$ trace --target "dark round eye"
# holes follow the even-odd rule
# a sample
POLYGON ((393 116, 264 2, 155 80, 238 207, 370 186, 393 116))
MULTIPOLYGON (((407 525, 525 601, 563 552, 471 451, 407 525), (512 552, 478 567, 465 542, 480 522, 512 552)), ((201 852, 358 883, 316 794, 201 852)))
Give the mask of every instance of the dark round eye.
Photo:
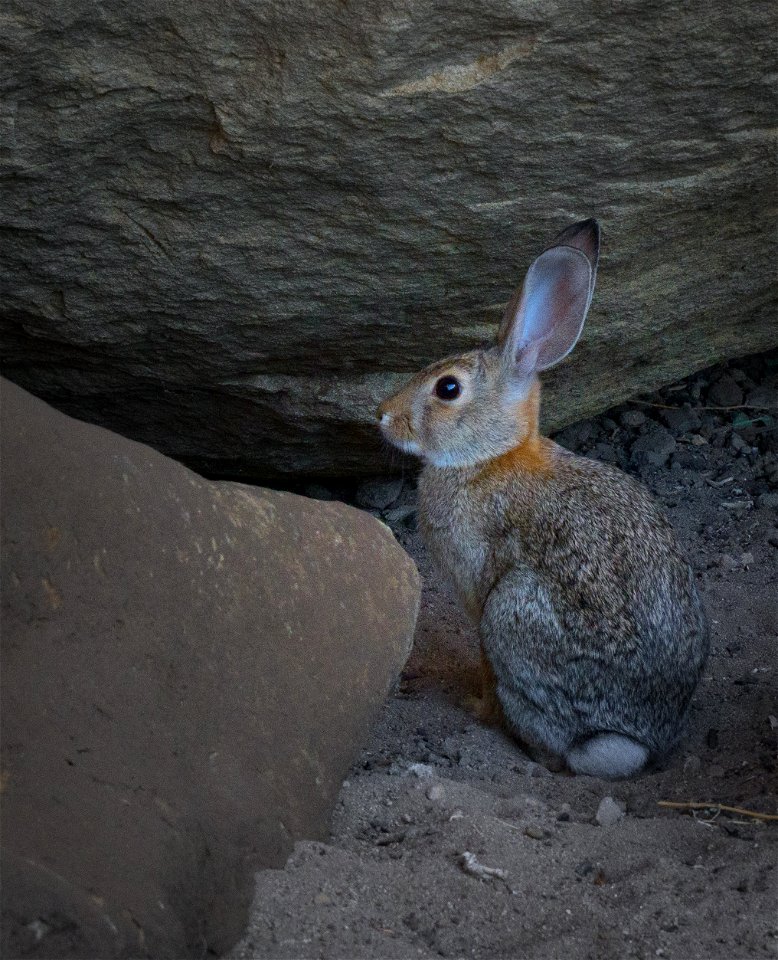
POLYGON ((457 398, 461 392, 461 386, 458 380, 452 376, 444 376, 437 381, 435 387, 435 392, 437 397, 443 400, 449 401, 457 398))

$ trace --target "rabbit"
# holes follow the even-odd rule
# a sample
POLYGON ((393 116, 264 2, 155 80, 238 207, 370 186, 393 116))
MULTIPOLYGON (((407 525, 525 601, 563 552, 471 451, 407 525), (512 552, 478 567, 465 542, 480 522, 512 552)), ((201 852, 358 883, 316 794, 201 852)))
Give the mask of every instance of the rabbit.
POLYGON ((592 298, 599 255, 600 229, 592 218, 565 229, 532 263, 522 286, 509 301, 494 344, 431 364, 378 406, 380 431, 392 444, 423 459, 418 488, 419 526, 436 566, 449 579, 478 628, 482 661, 483 694, 477 704, 480 718, 502 721, 533 756, 545 758, 553 769, 609 779, 628 777, 664 760, 682 735, 689 705, 709 652, 709 628, 692 572, 667 521, 643 486, 609 465, 572 454, 539 433, 540 373, 565 359, 579 339, 592 298))

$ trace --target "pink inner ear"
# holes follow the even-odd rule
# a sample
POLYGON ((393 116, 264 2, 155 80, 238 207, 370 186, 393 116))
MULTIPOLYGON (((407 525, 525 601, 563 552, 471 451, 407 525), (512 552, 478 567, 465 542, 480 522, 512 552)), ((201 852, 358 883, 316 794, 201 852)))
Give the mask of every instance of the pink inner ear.
POLYGON ((505 345, 506 349, 511 349, 515 361, 521 356, 522 368, 531 356, 535 354, 534 369, 540 371, 554 365, 570 352, 580 336, 590 300, 591 265, 583 252, 569 247, 554 247, 543 253, 530 267, 505 345))

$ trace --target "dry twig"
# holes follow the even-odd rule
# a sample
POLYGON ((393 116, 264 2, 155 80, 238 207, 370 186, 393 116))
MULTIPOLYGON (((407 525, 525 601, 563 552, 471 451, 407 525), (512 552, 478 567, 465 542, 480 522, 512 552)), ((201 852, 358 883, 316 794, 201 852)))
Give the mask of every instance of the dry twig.
POLYGON ((765 821, 778 821, 778 815, 762 813, 757 811, 752 811, 744 808, 712 802, 683 802, 659 801, 658 806, 665 808, 691 811, 698 810, 707 810, 730 813, 765 821))
MULTIPOLYGON (((776 409, 771 405, 756 405, 745 404, 741 405, 722 406, 708 405, 689 406, 690 411, 724 411, 747 410, 770 411, 776 409)), ((627 402, 644 406, 663 409, 685 409, 682 405, 672 405, 646 401, 636 399, 632 399, 627 402)))

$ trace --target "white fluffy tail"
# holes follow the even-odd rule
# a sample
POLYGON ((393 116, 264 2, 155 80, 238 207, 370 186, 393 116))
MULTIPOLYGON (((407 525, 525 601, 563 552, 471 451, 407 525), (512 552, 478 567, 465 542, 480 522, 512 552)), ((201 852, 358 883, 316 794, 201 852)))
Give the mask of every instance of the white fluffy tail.
POLYGON ((636 741, 624 735, 613 733, 602 733, 593 736, 578 747, 571 748, 566 757, 569 767, 577 774, 610 779, 615 779, 633 776, 645 766, 649 755, 648 749, 636 741))

